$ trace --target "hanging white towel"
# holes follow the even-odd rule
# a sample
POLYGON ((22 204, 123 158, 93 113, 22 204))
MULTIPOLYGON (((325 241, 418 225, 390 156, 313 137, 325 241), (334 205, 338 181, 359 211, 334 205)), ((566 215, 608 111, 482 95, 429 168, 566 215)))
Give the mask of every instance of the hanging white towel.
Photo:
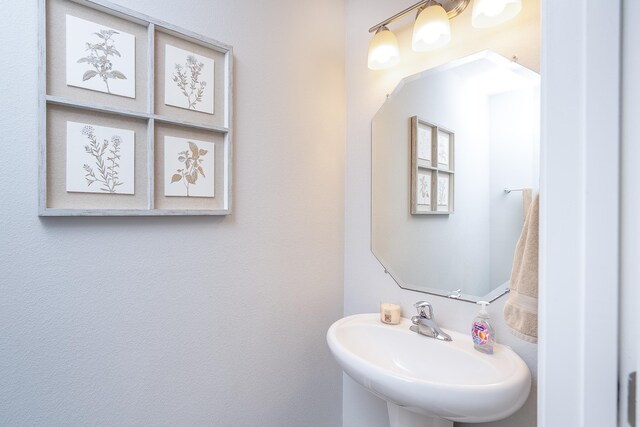
POLYGON ((523 188, 522 192, 523 206, 523 221, 525 220, 528 213, 530 209, 532 201, 532 189, 530 188, 523 188))
POLYGON ((512 333, 522 339, 531 342, 537 342, 538 332, 538 251, 539 229, 539 194, 533 201, 527 213, 522 232, 516 246, 509 286, 510 290, 509 298, 504 308, 504 314, 506 323, 512 333))

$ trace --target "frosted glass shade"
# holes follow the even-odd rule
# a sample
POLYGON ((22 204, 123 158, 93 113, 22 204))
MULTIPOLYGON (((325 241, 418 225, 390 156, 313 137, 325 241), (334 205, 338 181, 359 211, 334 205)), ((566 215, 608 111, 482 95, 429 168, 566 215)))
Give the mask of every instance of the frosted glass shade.
POLYGON ((375 34, 369 45, 368 56, 368 68, 374 70, 389 68, 395 66, 399 61, 399 49, 396 36, 386 27, 381 27, 375 34))
POLYGON ((436 49, 445 45, 450 41, 451 35, 449 20, 446 12, 442 6, 436 4, 421 10, 418 14, 414 25, 412 41, 412 47, 414 51, 422 52, 436 49))
POLYGON ((472 16, 472 26, 478 28, 486 28, 499 25, 513 18, 520 12, 522 7, 521 0, 475 0, 473 5, 472 16))

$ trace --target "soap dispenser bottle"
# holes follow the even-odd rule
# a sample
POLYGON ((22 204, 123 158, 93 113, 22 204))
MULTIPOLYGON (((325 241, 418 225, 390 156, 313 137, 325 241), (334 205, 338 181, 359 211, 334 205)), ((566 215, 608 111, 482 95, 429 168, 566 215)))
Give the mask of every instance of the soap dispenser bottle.
POLYGON ((475 349, 486 354, 493 354, 494 340, 495 342, 494 331, 489 321, 489 315, 485 308, 489 303, 485 301, 480 301, 476 303, 482 306, 473 322, 471 331, 475 349))

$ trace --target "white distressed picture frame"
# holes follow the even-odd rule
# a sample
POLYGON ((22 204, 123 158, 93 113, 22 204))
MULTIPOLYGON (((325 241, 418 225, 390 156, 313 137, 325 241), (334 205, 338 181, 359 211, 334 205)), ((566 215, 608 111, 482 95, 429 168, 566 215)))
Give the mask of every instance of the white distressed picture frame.
MULTIPOLYGON (((152 216, 175 215, 227 215, 231 213, 232 199, 232 124, 233 50, 231 46, 103 0, 80 2, 72 0, 38 0, 39 18, 39 86, 40 134, 39 173, 39 216, 152 216), (75 117, 96 117, 96 123, 110 129, 125 129, 128 122, 146 123, 146 131, 133 136, 135 154, 124 156, 135 158, 130 189, 124 184, 117 186, 118 190, 103 197, 98 191, 83 192, 81 179, 72 173, 68 178, 69 186, 48 185, 49 169, 55 169, 57 176, 62 172, 66 178, 66 163, 78 165, 84 153, 75 151, 78 145, 70 145, 73 149, 67 154, 67 144, 82 144, 74 135, 68 142, 61 133, 50 133, 69 122, 92 124, 90 120, 75 117), (212 101, 206 112, 191 108, 194 114, 205 113, 216 120, 204 120, 165 111, 157 112, 155 74, 159 66, 165 66, 156 62, 157 34, 162 34, 189 46, 197 46, 200 50, 213 53, 210 90, 212 101), (159 203, 163 190, 162 164, 156 162, 158 144, 155 140, 159 125, 166 129, 175 129, 179 135, 209 135, 216 141, 211 152, 212 186, 215 190, 204 196, 184 197, 171 197, 185 202, 159 203), (95 33, 116 37, 118 46, 126 40, 133 50, 129 63, 135 71, 121 71, 128 68, 121 64, 116 66, 116 59, 125 55, 117 48, 119 55, 111 55, 112 68, 122 72, 128 78, 115 80, 132 84, 132 89, 116 90, 108 78, 109 90, 97 70, 89 76, 85 74, 94 59, 87 59, 86 38, 78 36, 83 25, 87 27, 94 38, 101 39, 95 33), (69 27, 69 40, 82 39, 83 47, 66 49, 65 45, 48 53, 47 28, 64 28, 63 40, 67 39, 66 28, 69 27), (47 85, 47 67, 61 63, 70 70, 68 81, 66 72, 58 73, 54 84, 47 85), (67 86, 105 93, 111 92, 114 97, 78 95, 77 89, 64 91, 58 88, 67 86), (141 208, 139 202, 121 205, 133 208, 121 207, 117 201, 126 194, 134 195, 147 206, 141 208), (109 100, 139 96, 144 97, 144 102, 124 103, 109 100), (47 122, 48 111, 59 120, 52 125, 47 122), (72 199, 59 196, 59 190, 74 195, 72 199), (134 68, 145 63, 146 71, 140 74, 134 68), (128 28, 135 28, 135 35, 120 29, 123 25, 128 28), (135 51, 141 42, 146 46, 142 53, 135 51), (87 82, 104 85, 104 88, 89 86, 87 82), (136 88, 147 87, 141 94, 136 93, 136 88), (140 37, 140 33, 147 35, 145 41, 140 37), (82 71, 79 84, 77 74, 82 71), (54 198, 49 191, 56 191, 54 198), (66 19, 72 20, 68 27, 66 19), (57 12, 46 13, 49 9, 57 12), (95 200, 109 201, 99 203, 95 200)), ((132 171, 127 160, 127 174, 132 171)))

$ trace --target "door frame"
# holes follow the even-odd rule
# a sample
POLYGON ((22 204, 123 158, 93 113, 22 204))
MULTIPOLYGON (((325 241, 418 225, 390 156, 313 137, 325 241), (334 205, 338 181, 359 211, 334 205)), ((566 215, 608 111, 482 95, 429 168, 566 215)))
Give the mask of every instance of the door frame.
POLYGON ((572 1, 542 0, 542 70, 541 155, 540 254, 538 394, 538 425, 545 427, 570 426, 615 426, 617 417, 618 346, 619 240, 620 66, 621 0, 594 0, 572 1))

